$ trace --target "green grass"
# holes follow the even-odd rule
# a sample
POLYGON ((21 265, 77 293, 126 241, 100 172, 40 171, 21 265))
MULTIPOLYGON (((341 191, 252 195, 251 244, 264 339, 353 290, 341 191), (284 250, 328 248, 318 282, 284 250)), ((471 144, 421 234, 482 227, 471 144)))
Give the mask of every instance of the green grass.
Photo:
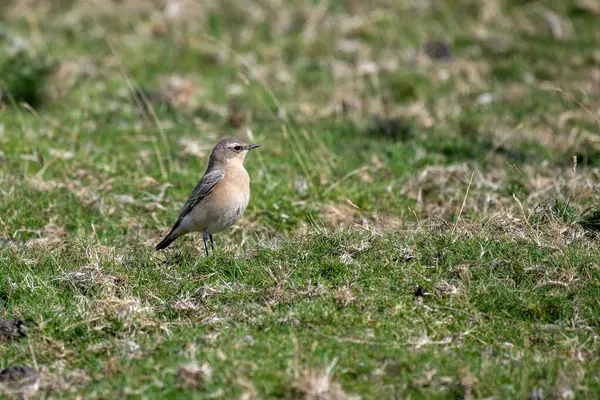
MULTIPOLYGON (((57 358, 66 361, 71 368, 87 370, 93 382, 82 393, 111 393, 124 387, 146 387, 146 394, 164 397, 184 395, 176 386, 176 368, 190 359, 213 366, 213 380, 206 384, 204 394, 222 390, 225 398, 240 394, 241 387, 229 384, 242 376, 266 397, 281 397, 295 385, 294 370, 319 365, 337 358, 336 372, 346 390, 369 397, 381 393, 405 396, 443 396, 462 391, 459 384, 461 368, 470 368, 484 385, 474 387, 477 398, 501 393, 508 397, 526 396, 535 386, 551 392, 561 371, 570 373, 569 365, 585 372, 588 391, 600 390, 593 377, 597 364, 593 355, 598 349, 588 328, 600 324, 595 308, 600 291, 597 286, 599 254, 575 247, 562 254, 525 243, 514 244, 478 238, 456 241, 446 235, 369 235, 341 233, 313 234, 296 243, 285 243, 275 250, 260 247, 240 259, 223 250, 206 260, 188 251, 167 260, 141 248, 125 254, 127 262, 108 256, 92 268, 99 272, 76 275, 86 261, 80 256, 89 243, 81 243, 23 262, 29 256, 21 251, 3 252, 2 273, 10 283, 1 287, 2 305, 36 328, 30 336, 38 364, 51 365, 57 358), (429 369, 436 369, 438 377, 451 377, 446 383, 414 384, 429 369), (566 273, 589 279, 575 282, 565 289, 551 280, 559 281, 566 273), (414 258, 408 261, 399 255, 403 245, 413 248, 414 258), (418 284, 428 293, 421 302, 414 292, 418 284), (341 249, 360 249, 353 252, 350 264, 341 249), (108 358, 116 363, 111 374, 105 371, 108 358), (573 359, 572 351, 579 351, 586 362, 573 359), (185 353, 188 346, 196 346, 192 354, 185 353), (130 355, 132 341, 136 350, 130 355)), ((6 365, 31 356, 27 342, 15 344, 3 358, 6 365)))
POLYGON ((1 9, 0 72, 0 119, 0 318, 25 320, 29 330, 27 339, 0 343, 0 368, 16 365, 34 366, 42 375, 38 398, 239 398, 492 398, 597 398, 600 390, 598 358, 600 255, 596 241, 600 70, 595 49, 597 16, 574 1, 517 2, 377 3, 369 7, 351 1, 313 2, 212 2, 171 17, 163 6, 129 0, 107 4, 52 1, 48 7, 24 6, 19 0, 1 9), (153 252, 206 167, 208 153, 221 136, 240 136, 264 145, 246 159, 253 195, 243 219, 230 231, 216 235, 217 251, 205 259, 200 236, 188 235, 166 252, 153 252), (421 51, 427 40, 448 40, 452 58, 432 61, 421 51), (143 90, 151 106, 135 102, 133 90, 143 90))

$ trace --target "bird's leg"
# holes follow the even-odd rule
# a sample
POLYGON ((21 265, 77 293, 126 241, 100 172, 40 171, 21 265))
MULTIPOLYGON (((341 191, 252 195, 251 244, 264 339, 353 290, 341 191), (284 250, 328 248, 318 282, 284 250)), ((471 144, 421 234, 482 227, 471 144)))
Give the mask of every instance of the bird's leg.
POLYGON ((212 250, 214 251, 214 243, 212 234, 209 234, 210 241, 212 250))
POLYGON ((205 231, 203 235, 203 238, 205 249, 206 254, 207 258, 209 256, 208 247, 208 239, 209 237, 208 232, 205 231))

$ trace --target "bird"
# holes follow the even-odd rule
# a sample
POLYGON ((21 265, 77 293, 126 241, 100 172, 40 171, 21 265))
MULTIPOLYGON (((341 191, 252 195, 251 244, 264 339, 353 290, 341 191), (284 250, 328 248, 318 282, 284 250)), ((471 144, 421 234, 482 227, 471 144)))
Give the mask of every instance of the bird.
POLYGON ((228 137, 221 140, 213 149, 209 158, 207 169, 181 210, 179 216, 168 235, 155 247, 156 251, 165 249, 178 238, 190 232, 201 232, 203 236, 204 246, 207 258, 209 256, 208 241, 210 240, 211 248, 214 252, 213 235, 229 228, 240 218, 246 209, 250 198, 249 175, 243 164, 248 151, 260 147, 260 144, 248 144, 244 140, 233 137, 228 137))

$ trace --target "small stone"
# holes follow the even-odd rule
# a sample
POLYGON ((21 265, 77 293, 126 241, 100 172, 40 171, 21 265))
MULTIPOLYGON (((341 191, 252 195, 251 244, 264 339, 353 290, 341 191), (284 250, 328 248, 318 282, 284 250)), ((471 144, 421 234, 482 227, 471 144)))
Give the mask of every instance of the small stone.
POLYGON ((27 328, 24 321, 18 320, 14 320, 0 319, 0 342, 6 342, 11 341, 18 340, 22 338, 27 337, 27 328))
POLYGON ((423 47, 423 51, 424 51, 426 55, 433 59, 442 59, 447 60, 452 58, 451 49, 449 42, 442 40, 433 40, 425 43, 423 47))

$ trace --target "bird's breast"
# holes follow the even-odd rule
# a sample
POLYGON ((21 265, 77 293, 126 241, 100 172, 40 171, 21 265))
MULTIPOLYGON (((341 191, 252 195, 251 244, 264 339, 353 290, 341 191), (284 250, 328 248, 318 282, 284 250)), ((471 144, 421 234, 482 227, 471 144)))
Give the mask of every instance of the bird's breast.
POLYGON ((191 211, 189 216, 183 221, 186 225, 187 231, 206 231, 211 234, 219 232, 228 228, 234 224, 242 215, 246 209, 250 198, 249 181, 249 176, 243 167, 240 171, 235 169, 227 171, 224 178, 216 185, 208 196, 204 199, 191 211))
POLYGON ((249 202, 250 194, 248 176, 244 169, 244 174, 232 177, 230 173, 213 191, 210 196, 211 206, 206 211, 210 216, 208 225, 208 230, 212 232, 218 232, 228 228, 236 222, 244 213, 249 202))

